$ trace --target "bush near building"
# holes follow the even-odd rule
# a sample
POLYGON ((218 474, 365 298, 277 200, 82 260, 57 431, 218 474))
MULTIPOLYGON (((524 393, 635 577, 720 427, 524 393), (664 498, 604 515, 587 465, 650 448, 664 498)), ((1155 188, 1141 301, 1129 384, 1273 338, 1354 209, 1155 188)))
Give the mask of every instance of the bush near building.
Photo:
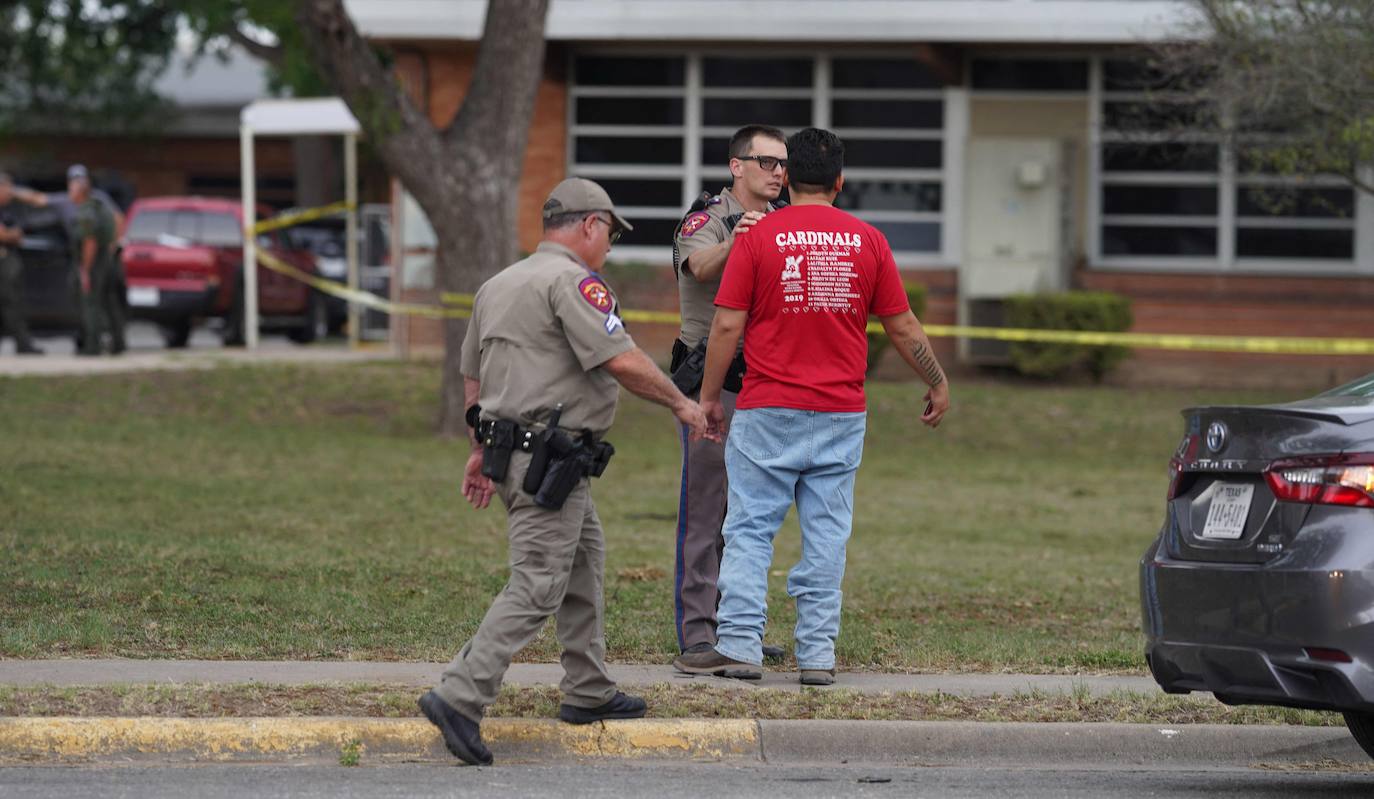
MULTIPOLYGON (((1129 330, 1133 322, 1130 299, 1112 292, 1076 292, 1014 295, 1007 300, 1006 325, 1012 328, 1106 332, 1123 332, 1129 330)), ((1092 346, 1054 343, 1016 342, 1010 348, 1013 367, 1022 375, 1043 378, 1057 378, 1081 369, 1087 371, 1098 383, 1129 354, 1129 348, 1117 346, 1092 346)))

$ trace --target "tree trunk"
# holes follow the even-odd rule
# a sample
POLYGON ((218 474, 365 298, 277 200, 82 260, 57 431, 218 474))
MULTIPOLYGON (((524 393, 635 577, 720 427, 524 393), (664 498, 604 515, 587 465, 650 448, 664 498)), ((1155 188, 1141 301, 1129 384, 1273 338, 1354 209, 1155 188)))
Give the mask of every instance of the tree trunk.
MULTIPOLYGON (((296 17, 320 74, 346 101, 387 167, 413 195, 432 223, 438 237, 436 259, 438 285, 445 291, 470 292, 514 259, 517 248, 518 187, 544 54, 543 32, 548 0, 505 0, 489 3, 483 37, 472 82, 461 109, 445 130, 437 130, 406 94, 354 26, 340 0, 297 0, 296 17)), ((459 369, 465 325, 461 319, 445 322, 445 353, 438 428, 443 435, 458 436, 465 434, 463 382, 459 369)))

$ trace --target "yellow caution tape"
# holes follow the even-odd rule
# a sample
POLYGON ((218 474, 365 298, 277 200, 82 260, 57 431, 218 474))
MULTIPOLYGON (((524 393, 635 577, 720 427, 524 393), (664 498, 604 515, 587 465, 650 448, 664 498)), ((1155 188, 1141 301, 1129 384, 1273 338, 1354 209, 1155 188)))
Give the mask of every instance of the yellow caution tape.
MULTIPOLYGON (((1316 355, 1374 355, 1374 340, 1305 337, 1220 336, 1204 335, 1052 330, 923 324, 927 336, 990 339, 1017 342, 1031 342, 1173 350, 1316 355)), ((404 309, 393 312, 451 318, 468 318, 475 298, 470 294, 443 292, 440 301, 449 307, 393 304, 378 300, 374 295, 358 292, 369 298, 364 304, 384 310, 383 305, 404 309)), ((648 311, 624 311, 621 317, 627 322, 678 324, 681 318, 677 313, 648 311)), ((882 325, 873 321, 866 327, 869 333, 884 333, 882 325)), ((320 289, 342 296, 339 285, 322 280, 331 287, 320 289)))
POLYGON ((433 318, 466 318, 471 316, 471 309, 447 308, 423 304, 391 302, 369 292, 351 289, 338 283, 304 271, 266 252, 258 251, 257 255, 262 265, 279 273, 300 281, 322 292, 336 296, 348 301, 393 315, 409 315, 433 318))
POLYGON ((342 201, 331 204, 282 215, 257 222, 253 229, 256 234, 284 228, 344 212, 353 210, 355 205, 346 201, 342 201))

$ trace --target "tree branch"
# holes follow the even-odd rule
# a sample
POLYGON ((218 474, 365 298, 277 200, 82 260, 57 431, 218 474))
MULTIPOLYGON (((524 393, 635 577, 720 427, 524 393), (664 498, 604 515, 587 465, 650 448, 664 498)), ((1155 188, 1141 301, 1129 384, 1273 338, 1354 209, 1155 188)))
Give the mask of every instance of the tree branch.
POLYGON ((279 45, 268 45, 257 40, 246 34, 237 24, 232 23, 222 32, 226 37, 254 57, 274 67, 279 67, 283 65, 285 56, 284 49, 279 45))

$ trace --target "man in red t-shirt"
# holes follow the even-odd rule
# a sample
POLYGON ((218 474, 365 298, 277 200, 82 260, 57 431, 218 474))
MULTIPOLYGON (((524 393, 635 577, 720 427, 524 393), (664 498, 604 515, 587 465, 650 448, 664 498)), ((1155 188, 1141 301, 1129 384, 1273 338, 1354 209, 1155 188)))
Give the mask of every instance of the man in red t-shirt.
POLYGON ((717 308, 710 335, 700 403, 717 429, 725 419, 719 393, 742 334, 747 369, 725 451, 729 496, 720 573, 717 643, 713 651, 681 655, 674 663, 680 671, 757 679, 762 675, 761 639, 766 617, 767 575, 773 556, 772 540, 792 503, 796 503, 802 534, 802 557, 788 576, 788 591, 797 604, 796 655, 802 684, 833 684, 846 547, 852 523, 854 477, 861 457, 866 420, 864 386, 867 349, 865 330, 869 315, 877 316, 902 357, 928 385, 921 422, 936 428, 949 406, 948 383, 920 323, 910 309, 889 245, 880 231, 832 205, 843 184, 843 143, 831 132, 810 127, 788 138, 788 179, 793 205, 768 215, 735 240, 715 302, 717 308))

